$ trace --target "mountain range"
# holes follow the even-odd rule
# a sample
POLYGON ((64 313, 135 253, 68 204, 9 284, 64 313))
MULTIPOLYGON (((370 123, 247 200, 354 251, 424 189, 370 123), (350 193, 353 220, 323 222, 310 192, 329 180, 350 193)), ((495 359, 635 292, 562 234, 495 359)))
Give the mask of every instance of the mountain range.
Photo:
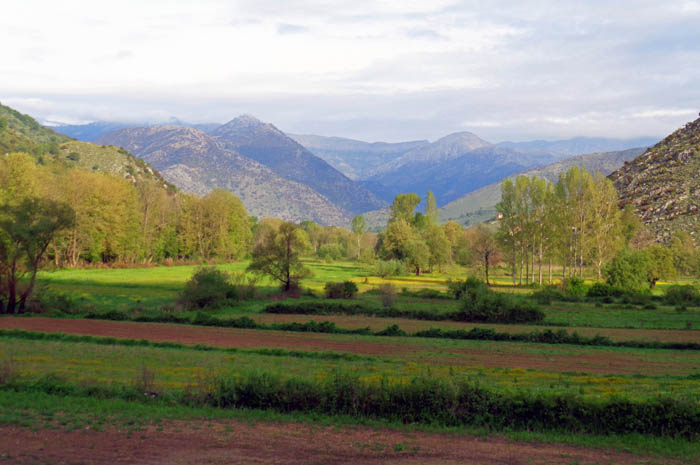
MULTIPOLYGON (((473 216, 475 205, 488 209, 497 203, 474 202, 467 195, 510 176, 559 162, 590 148, 629 148, 654 140, 649 138, 626 140, 591 138, 577 138, 565 140, 491 143, 470 132, 452 133, 433 142, 422 140, 393 143, 378 142, 372 143, 344 138, 312 135, 286 134, 271 123, 261 121, 249 115, 242 115, 222 125, 210 124, 196 126, 175 120, 173 125, 135 128, 122 127, 93 139, 101 144, 124 147, 162 171, 165 178, 187 191, 203 193, 217 187, 224 187, 236 193, 250 212, 257 216, 276 216, 295 221, 309 219, 324 224, 347 225, 354 214, 367 214, 369 218, 383 218, 382 212, 398 193, 415 192, 422 197, 431 189, 448 218, 459 218, 468 223, 473 216), (466 195, 467 201, 459 200, 466 195)), ((123 124, 119 123, 94 123, 89 128, 77 126, 57 127, 58 131, 86 138, 123 124)), ((619 154, 598 154, 600 159, 609 156, 616 161, 619 154)))

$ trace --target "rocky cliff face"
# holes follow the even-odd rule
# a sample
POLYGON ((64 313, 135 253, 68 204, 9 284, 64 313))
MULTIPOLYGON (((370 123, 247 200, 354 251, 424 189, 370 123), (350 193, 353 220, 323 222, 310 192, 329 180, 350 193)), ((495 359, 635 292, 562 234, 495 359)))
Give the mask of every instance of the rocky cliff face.
POLYGON ((630 205, 659 241, 666 242, 675 230, 685 230, 696 238, 700 236, 700 118, 673 133, 638 157, 610 175, 620 195, 621 206, 630 205))

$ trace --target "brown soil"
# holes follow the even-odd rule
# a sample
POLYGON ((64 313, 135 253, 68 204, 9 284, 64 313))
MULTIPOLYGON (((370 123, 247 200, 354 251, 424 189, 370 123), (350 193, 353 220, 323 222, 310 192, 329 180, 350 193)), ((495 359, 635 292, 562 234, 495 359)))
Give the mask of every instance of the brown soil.
POLYGON ((411 340, 394 338, 382 340, 327 334, 234 329, 153 323, 120 322, 95 320, 77 320, 42 318, 21 318, 5 317, 0 319, 0 328, 5 328, 122 338, 145 339, 156 341, 169 341, 192 345, 201 344, 222 347, 255 348, 280 348, 294 350, 329 351, 370 355, 421 362, 448 364, 458 366, 474 366, 533 369, 558 372, 581 372, 605 374, 694 374, 700 367, 700 355, 695 351, 677 351, 671 356, 656 357, 648 351, 628 352, 580 347, 498 342, 485 347, 477 347, 458 341, 447 341, 424 339, 411 340), (533 354, 532 350, 545 347, 549 352, 533 354))
POLYGON ((570 333, 577 332, 580 336, 591 337, 598 335, 607 337, 614 341, 688 342, 700 343, 700 331, 676 330, 660 330, 626 329, 574 327, 539 326, 467 323, 444 321, 427 321, 403 318, 386 318, 363 316, 268 314, 257 314, 249 316, 259 323, 279 323, 298 322, 303 323, 313 320, 333 321, 338 327, 350 329, 369 327, 373 330, 384 330, 388 325, 396 324, 405 331, 411 333, 432 328, 438 328, 450 330, 460 329, 469 331, 474 328, 488 328, 499 332, 514 333, 527 333, 547 330, 558 331, 563 329, 570 333))
POLYGON ((33 431, 27 428, 15 426, 0 426, 0 463, 21 465, 42 463, 61 464, 107 464, 112 465, 163 464, 174 465, 197 464, 205 465, 238 464, 356 464, 477 464, 481 465, 560 464, 631 464, 660 463, 658 459, 651 459, 618 452, 557 444, 521 443, 498 437, 482 438, 464 435, 406 432, 365 428, 338 428, 306 424, 261 422, 253 424, 232 420, 211 422, 199 420, 186 422, 169 422, 158 428, 153 427, 130 433, 114 429, 101 432, 81 430, 71 432, 54 429, 33 431))

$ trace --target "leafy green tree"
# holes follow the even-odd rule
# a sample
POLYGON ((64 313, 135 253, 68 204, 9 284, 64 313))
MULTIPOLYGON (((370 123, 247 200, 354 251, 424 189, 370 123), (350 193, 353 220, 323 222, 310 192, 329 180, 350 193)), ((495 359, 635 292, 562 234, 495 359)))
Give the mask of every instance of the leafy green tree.
POLYGON ((279 282, 284 291, 288 291, 298 284, 299 280, 310 275, 310 271, 302 264, 300 256, 308 247, 308 243, 303 232, 295 223, 284 222, 276 229, 268 229, 261 241, 253 249, 251 263, 247 270, 266 275, 279 282))
POLYGON ((381 248, 381 255, 383 259, 394 259, 403 260, 406 256, 406 247, 408 242, 418 238, 416 233, 409 222, 403 219, 391 221, 382 235, 381 248))
POLYGON ((69 227, 75 222, 75 214, 72 208, 66 204, 42 198, 26 198, 16 205, 5 205, 0 208, 0 274, 3 282, 1 288, 6 299, 5 313, 24 312, 27 299, 32 295, 39 265, 50 243, 58 231, 69 227), (23 291, 19 291, 19 284, 28 274, 29 278, 23 291))
POLYGON ((351 224, 352 230, 356 237, 357 243, 357 257, 359 260, 361 253, 361 241, 362 237, 366 231, 365 218, 361 215, 356 215, 353 219, 351 224))
POLYGON ((410 193, 408 194, 400 194, 395 197, 395 199, 390 208, 390 217, 389 222, 392 222, 402 220, 410 224, 413 222, 414 211, 421 201, 420 197, 414 193, 410 193))
POLYGON ((483 225, 479 225, 467 231, 471 233, 471 247, 481 266, 484 272, 486 285, 490 285, 489 280, 489 272, 491 267, 497 265, 501 260, 501 253, 495 236, 483 225))
POLYGON ((429 224, 437 225, 439 222, 439 211, 437 207, 436 199, 433 193, 429 190, 426 197, 426 203, 425 216, 429 224))
POLYGON ((425 242, 416 238, 407 241, 403 246, 404 261, 415 271, 415 275, 419 276, 422 269, 423 269, 428 265, 430 258, 430 252, 425 242))
POLYGON ((443 228, 436 224, 430 225, 425 233, 425 242, 429 252, 429 260, 430 272, 435 265, 439 268, 450 261, 451 257, 451 246, 443 228))
POLYGON ((659 280, 671 279, 676 276, 676 270, 673 261, 673 254, 670 249, 657 245, 652 245, 644 251, 649 258, 646 276, 650 288, 654 288, 656 284, 659 280))
POLYGON ((673 235, 670 242, 670 249, 673 255, 674 265, 676 269, 680 274, 687 275, 697 275, 700 267, 699 255, 692 237, 687 231, 676 231, 673 235))

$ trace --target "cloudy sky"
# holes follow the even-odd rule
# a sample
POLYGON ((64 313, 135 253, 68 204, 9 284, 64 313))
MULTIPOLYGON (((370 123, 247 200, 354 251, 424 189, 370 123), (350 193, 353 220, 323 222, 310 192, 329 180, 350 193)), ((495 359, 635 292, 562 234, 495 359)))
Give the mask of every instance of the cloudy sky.
POLYGON ((98 120, 159 122, 174 117, 193 122, 224 122, 241 113, 250 113, 286 131, 379 140, 434 139, 454 131, 470 130, 491 141, 565 138, 579 135, 617 137, 662 136, 699 116, 700 101, 700 0, 635 1, 619 0, 486 1, 410 0, 302 0, 178 1, 24 0, 4 2, 0 19, 0 101, 45 121, 82 122, 98 120))

